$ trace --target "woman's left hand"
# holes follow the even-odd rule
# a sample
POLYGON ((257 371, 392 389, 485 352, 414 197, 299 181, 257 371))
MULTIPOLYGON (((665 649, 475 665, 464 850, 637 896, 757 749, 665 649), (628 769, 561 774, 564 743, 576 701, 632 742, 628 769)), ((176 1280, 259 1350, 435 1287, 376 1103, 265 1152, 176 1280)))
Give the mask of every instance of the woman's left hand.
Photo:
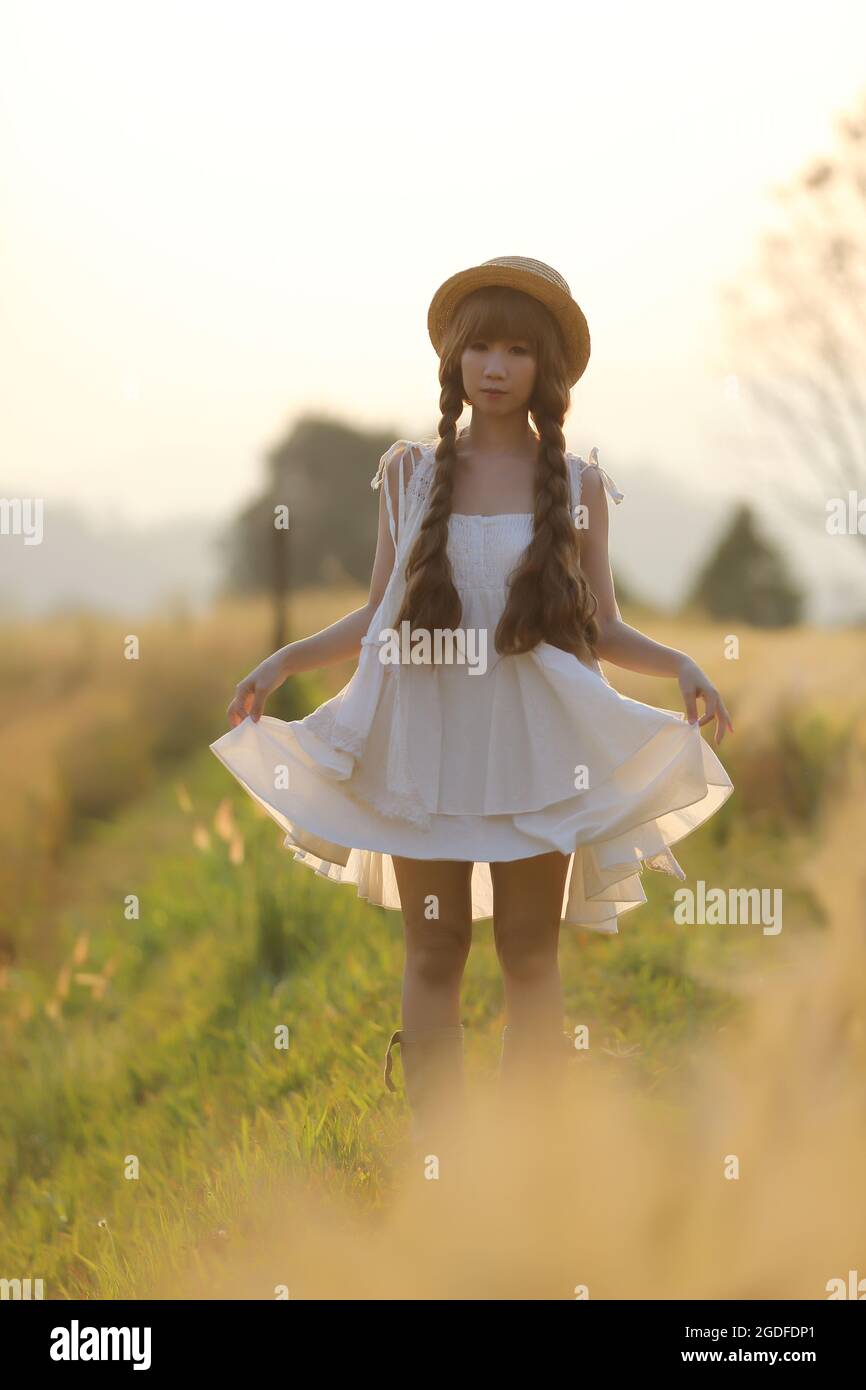
POLYGON ((719 692, 698 665, 688 657, 681 665, 678 675, 678 682, 683 695, 688 723, 702 725, 713 719, 717 720, 714 742, 719 745, 724 737, 726 725, 733 734, 733 726, 728 712, 719 692), (697 700, 699 696, 705 701, 706 713, 698 719, 697 700))

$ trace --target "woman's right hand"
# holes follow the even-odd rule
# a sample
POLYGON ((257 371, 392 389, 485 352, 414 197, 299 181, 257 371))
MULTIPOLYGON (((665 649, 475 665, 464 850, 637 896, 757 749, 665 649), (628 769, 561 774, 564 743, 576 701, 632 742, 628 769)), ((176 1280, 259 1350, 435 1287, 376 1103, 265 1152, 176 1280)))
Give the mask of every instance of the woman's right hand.
POLYGON ((265 659, 237 685, 235 695, 227 710, 228 719, 231 726, 236 727, 248 714, 255 723, 260 719, 267 697, 284 682, 289 674, 284 653, 277 652, 265 659))

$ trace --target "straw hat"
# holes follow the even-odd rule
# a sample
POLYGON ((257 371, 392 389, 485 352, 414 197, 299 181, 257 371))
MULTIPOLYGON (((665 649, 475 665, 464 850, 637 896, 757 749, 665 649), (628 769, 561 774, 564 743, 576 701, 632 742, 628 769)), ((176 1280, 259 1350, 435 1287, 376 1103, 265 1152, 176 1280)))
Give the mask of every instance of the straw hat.
POLYGON ((448 323, 459 301, 472 291, 485 286, 506 286, 525 292, 540 301, 552 314, 559 325, 564 342, 569 373, 569 385, 573 386, 585 370, 590 354, 590 337, 586 318, 574 299, 564 278, 553 268, 535 259, 511 256, 495 258, 457 273, 443 283, 433 297, 428 312, 428 331, 437 355, 441 355, 441 346, 448 323))

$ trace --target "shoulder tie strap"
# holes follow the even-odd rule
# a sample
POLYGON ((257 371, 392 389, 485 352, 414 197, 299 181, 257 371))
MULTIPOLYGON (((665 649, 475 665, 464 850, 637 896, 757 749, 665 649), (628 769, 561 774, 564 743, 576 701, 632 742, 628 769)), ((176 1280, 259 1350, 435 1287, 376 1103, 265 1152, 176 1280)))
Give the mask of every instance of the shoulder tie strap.
MULTIPOLYGON (((405 503, 404 467, 403 462, 407 452, 411 455, 415 445, 410 441, 399 439, 382 455, 376 472, 371 480, 371 488, 378 489, 386 478, 386 471, 392 459, 398 454, 402 457, 398 473, 398 514, 400 530, 403 524, 405 503)), ((386 486, 384 490, 389 521, 390 534, 396 550, 398 533, 394 516, 390 489, 386 486)))
POLYGON ((598 459, 598 451, 597 446, 593 446, 590 453, 586 466, 591 466, 596 468, 601 476, 605 488, 614 503, 618 504, 623 500, 624 496, 608 473, 600 466, 598 459))

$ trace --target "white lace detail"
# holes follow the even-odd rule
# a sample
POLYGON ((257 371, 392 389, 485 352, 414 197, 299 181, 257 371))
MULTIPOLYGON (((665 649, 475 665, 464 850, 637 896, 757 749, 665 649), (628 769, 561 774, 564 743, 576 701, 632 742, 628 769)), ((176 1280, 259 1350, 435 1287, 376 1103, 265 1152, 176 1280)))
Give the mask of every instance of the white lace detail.
POLYGON ((333 728, 336 712, 335 704, 331 701, 327 701, 305 718, 305 726, 324 741, 329 742, 333 728))
POLYGON ((351 783, 346 783, 346 791, 361 805, 369 805, 387 817, 404 820, 422 828, 429 828, 430 814, 420 807, 416 796, 395 790, 387 790, 378 791, 371 789, 356 793, 353 789, 351 783))
POLYGON ((339 751, 344 751, 357 758, 362 754, 367 741, 368 734, 348 729, 339 730, 337 723, 334 723, 328 740, 331 746, 339 751))
POLYGON ((422 457, 415 467, 407 487, 407 496, 414 501, 426 501, 428 497, 435 464, 435 453, 436 445, 427 443, 418 446, 423 450, 422 457))
POLYGON ((382 785, 381 770, 378 764, 370 764, 363 756, 364 749, 355 738, 346 737, 345 733, 330 741, 331 745, 355 755, 355 764, 350 777, 340 783, 341 790, 362 808, 370 806, 385 816, 404 820, 423 828, 429 827, 430 815, 424 808, 414 787, 407 788, 387 777, 382 785))
POLYGON ((505 590, 510 573, 519 563, 532 538, 534 517, 530 513, 487 517, 452 514, 449 521, 448 553, 457 590, 478 589, 505 590))

